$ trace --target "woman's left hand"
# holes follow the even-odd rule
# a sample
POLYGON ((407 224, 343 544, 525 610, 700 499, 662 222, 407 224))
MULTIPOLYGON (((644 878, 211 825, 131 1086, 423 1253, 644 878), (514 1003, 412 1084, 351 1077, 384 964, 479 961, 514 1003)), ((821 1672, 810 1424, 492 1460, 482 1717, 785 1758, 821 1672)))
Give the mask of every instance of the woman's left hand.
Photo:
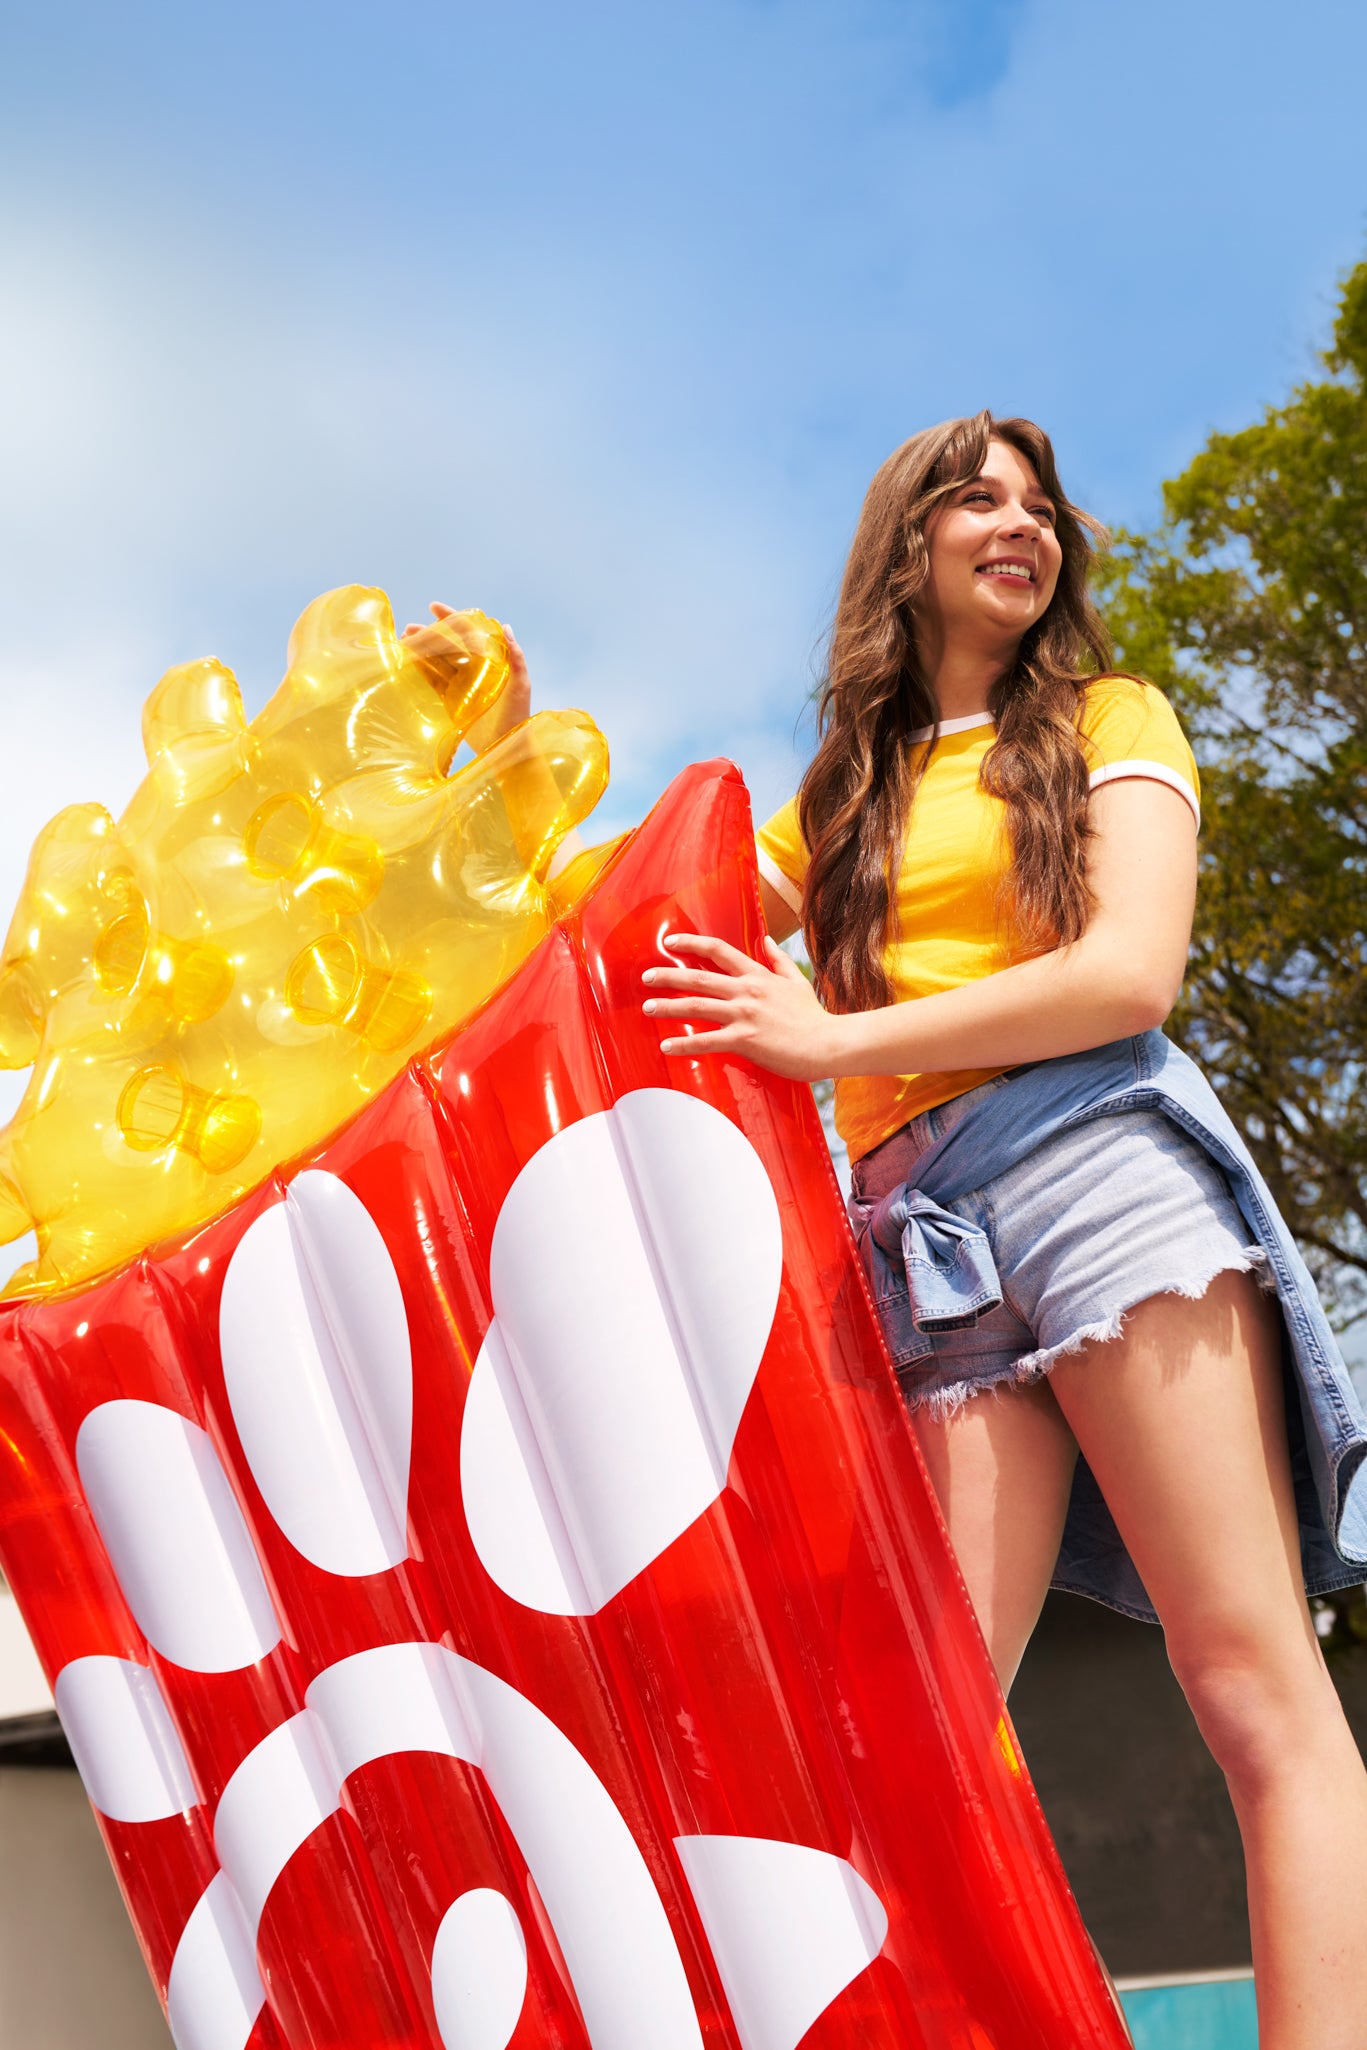
MULTIPOLYGON (((508 657, 508 675, 505 686, 491 708, 465 732, 463 737, 476 755, 484 753, 531 714, 531 687, 524 653, 507 624, 501 625, 508 657)), ((452 643, 432 627, 412 622, 405 627, 401 636, 414 656, 440 673, 444 664, 450 664, 452 643)), ((453 607, 434 601, 429 608, 438 624, 453 614, 453 607)))
POLYGON ((712 1028, 661 1041, 661 1050, 668 1055, 692 1057, 722 1053, 741 1054, 776 1074, 795 1080, 814 1081, 831 1075, 839 1020, 826 1013, 802 970, 767 936, 764 942, 767 966, 718 938, 673 933, 662 942, 670 951, 696 956, 708 966, 649 968, 641 977, 653 993, 642 1005, 647 1017, 689 1020, 712 1028))

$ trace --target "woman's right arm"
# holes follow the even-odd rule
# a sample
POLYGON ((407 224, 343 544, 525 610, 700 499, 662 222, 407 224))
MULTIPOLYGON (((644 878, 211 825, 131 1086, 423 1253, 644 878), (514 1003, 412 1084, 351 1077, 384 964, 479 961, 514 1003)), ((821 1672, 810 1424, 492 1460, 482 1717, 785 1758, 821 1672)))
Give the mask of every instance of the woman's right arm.
POLYGON ((759 878, 759 892, 767 931, 774 940, 781 941, 789 937, 798 930, 800 921, 798 915, 761 874, 759 878))
POLYGON ((965 1067, 998 1069, 1082 1051, 1162 1025, 1177 998, 1186 961, 1197 875, 1196 823, 1186 798, 1154 779, 1112 780, 1093 794, 1089 808, 1094 828, 1087 866, 1096 904, 1081 939, 954 988, 864 1011, 827 1014, 795 964, 774 947, 764 965, 711 936, 668 934, 669 952, 697 957, 698 966, 646 969, 648 1014, 708 1028, 662 1042, 663 1051, 695 1058, 712 1052, 740 1054, 792 1079, 943 1072, 965 1067))

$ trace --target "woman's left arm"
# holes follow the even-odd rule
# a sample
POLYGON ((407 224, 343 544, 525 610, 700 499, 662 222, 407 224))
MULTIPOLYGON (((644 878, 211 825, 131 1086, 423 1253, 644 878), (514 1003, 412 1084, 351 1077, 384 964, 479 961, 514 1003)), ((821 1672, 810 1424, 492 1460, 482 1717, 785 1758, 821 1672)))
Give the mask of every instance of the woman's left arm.
MULTIPOLYGON (((490 710, 465 731, 463 739, 476 756, 484 755, 531 716, 531 687, 525 654, 509 627, 501 623, 509 665, 506 684, 490 710)), ((526 816, 538 821, 555 815, 562 797, 546 764, 533 752, 508 763, 497 777, 517 835, 516 819, 526 816)), ((453 644, 435 628, 410 622, 401 635, 408 651, 441 687, 452 660, 453 644)), ((561 837, 545 874, 548 881, 559 875, 585 848, 580 832, 573 827, 561 837)), ((453 614, 453 607, 434 601, 429 608, 438 624, 453 614)), ((519 845, 519 855, 530 860, 531 848, 519 845)))
POLYGON ((1080 940, 952 990, 863 1012, 828 1014, 795 964, 767 940, 768 966, 711 937, 675 934, 666 941, 671 952, 695 957, 701 966, 646 969, 648 1015, 689 1021, 697 1030, 662 1042, 665 1053, 695 1057, 704 1053, 738 1053, 779 1074, 808 1081, 831 1076, 916 1073, 1011 1066, 1077 1052, 1162 1024, 1176 1000, 1184 973, 1195 896, 1196 836, 1192 812, 1182 796, 1158 781, 1124 777, 1098 787, 1089 802, 1088 873, 1095 909, 1080 940))
MULTIPOLYGON (((492 707, 462 736, 476 755, 484 753, 531 714, 531 689, 525 656, 510 628, 501 626, 507 653, 508 675, 503 689, 492 707)), ((400 635, 408 653, 430 674, 438 689, 451 679, 453 662, 462 663, 464 651, 439 631, 441 622, 454 615, 454 608, 436 600, 429 607, 437 626, 410 622, 400 635)))

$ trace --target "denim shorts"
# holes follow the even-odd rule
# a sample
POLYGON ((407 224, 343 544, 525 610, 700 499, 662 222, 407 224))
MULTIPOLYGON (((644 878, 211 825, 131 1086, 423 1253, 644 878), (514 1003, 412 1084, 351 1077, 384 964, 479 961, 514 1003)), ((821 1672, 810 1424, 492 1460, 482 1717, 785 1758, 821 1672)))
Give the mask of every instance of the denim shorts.
MULTIPOLYGON (((1251 1237, 1222 1171, 1201 1146, 1156 1109, 1126 1109, 1058 1133, 1010 1170, 944 1206, 985 1231, 998 1271, 1003 1301, 969 1327, 933 1333, 931 1356, 895 1361, 909 1407, 947 1415, 980 1391, 1039 1380, 1059 1356, 1120 1335, 1126 1311, 1162 1292, 1198 1299, 1222 1271, 1262 1272, 1267 1256, 1251 1237)), ((984 1093, 1010 1085, 1005 1075, 917 1116, 854 1165, 855 1196, 873 1202, 903 1182, 915 1183, 917 1159, 984 1093)))

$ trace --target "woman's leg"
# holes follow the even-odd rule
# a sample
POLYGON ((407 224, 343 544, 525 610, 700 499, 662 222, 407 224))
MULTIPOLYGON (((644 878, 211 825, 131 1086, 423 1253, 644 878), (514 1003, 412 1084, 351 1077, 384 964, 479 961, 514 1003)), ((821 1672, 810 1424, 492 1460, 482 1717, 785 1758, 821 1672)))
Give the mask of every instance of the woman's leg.
POLYGON ((1360 2050, 1367 2041, 1367 1778, 1323 1661, 1302 1588, 1286 1439, 1278 1314, 1249 1276, 1226 1272, 1198 1303, 1171 1295, 1153 1297, 1128 1314, 1122 1337, 1058 1359, 1050 1379, 1054 1395, 1099 1484, 1164 1624, 1170 1660, 1231 1792, 1245 1847, 1262 2050, 1360 2050))
POLYGON ((1046 1381, 1030 1385, 977 1395, 951 1416, 939 1420, 924 1411, 914 1412, 913 1423, 949 1535, 1003 1690, 1007 1694, 1039 1615, 1057 1559, 1078 1448, 1046 1381))

